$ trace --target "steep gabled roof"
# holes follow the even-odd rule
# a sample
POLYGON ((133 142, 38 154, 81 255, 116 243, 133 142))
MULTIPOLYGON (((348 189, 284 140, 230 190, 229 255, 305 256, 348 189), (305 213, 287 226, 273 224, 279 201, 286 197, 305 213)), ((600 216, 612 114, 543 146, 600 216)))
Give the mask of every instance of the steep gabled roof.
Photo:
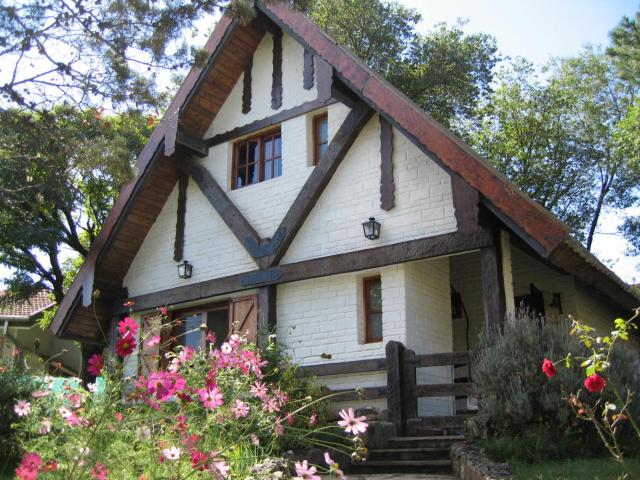
MULTIPOLYGON (((88 308, 95 288, 112 293, 118 289, 129 265, 177 180, 178 171, 176 159, 169 158, 175 149, 177 129, 199 141, 209 126, 249 60, 268 26, 262 17, 244 26, 225 14, 219 22, 204 48, 210 54, 205 67, 192 69, 139 158, 137 177, 123 189, 103 229, 94 244, 70 290, 64 299, 52 326, 53 331, 71 338, 92 339, 96 328, 93 308, 88 308), (66 326, 73 315, 73 325, 66 326)), ((575 274, 625 307, 634 308, 639 301, 632 289, 591 255, 570 239, 568 227, 531 199, 453 134, 440 125, 406 97, 332 39, 299 11, 285 3, 255 3, 259 15, 268 19, 330 65, 336 77, 358 97, 406 135, 411 141, 448 171, 456 173, 481 194, 484 205, 540 255, 569 273, 575 274)), ((97 299, 94 306, 102 316, 109 316, 109 306, 97 299)))

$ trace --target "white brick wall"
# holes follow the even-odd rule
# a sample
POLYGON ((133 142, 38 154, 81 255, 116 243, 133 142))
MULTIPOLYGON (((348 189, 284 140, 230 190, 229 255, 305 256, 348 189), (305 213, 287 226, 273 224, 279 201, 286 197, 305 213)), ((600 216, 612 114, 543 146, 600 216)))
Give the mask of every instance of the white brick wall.
POLYGON ((188 186, 185 222, 184 258, 193 264, 193 276, 189 279, 178 279, 177 265, 173 259, 177 203, 177 186, 175 187, 154 224, 146 236, 123 281, 123 286, 128 288, 130 296, 134 296, 200 282, 214 278, 218 278, 255 269, 257 265, 247 253, 216 212, 194 182, 190 181, 188 186))
MULTIPOLYGON (((406 346, 419 354, 427 354, 449 352, 453 351, 452 327, 450 301, 449 274, 449 258, 441 258, 405 264, 406 322, 407 331, 406 346)), ((444 397, 440 398, 418 398, 418 415, 453 415, 454 397, 444 397)), ((453 383, 452 367, 445 366, 417 369, 417 384, 453 383)))
POLYGON ((212 136, 272 115, 278 111, 288 109, 317 98, 317 82, 314 82, 314 87, 308 91, 303 88, 303 47, 288 35, 283 34, 283 55, 282 74, 283 90, 282 105, 279 110, 272 110, 271 105, 272 64, 273 38, 271 34, 266 34, 258 46, 254 54, 252 72, 252 100, 251 111, 246 114, 242 113, 243 74, 242 74, 207 131, 207 136, 212 136))
MULTIPOLYGON (((288 263, 345 252, 358 250, 451 232, 456 228, 449 176, 411 143, 398 131, 394 129, 394 155, 395 208, 387 212, 380 208, 380 130, 378 117, 374 116, 365 127, 347 154, 293 242, 282 263, 288 263), (373 215, 382 225, 380 239, 373 241, 364 238, 361 224, 373 215)), ((348 111, 342 104, 329 106, 329 132, 333 134, 348 111)))

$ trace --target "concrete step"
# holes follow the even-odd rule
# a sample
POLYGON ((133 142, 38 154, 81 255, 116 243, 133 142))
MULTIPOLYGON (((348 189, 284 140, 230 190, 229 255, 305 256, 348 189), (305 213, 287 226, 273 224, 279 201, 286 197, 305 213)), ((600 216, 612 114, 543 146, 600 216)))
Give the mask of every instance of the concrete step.
POLYGON ((397 474, 406 473, 439 474, 448 473, 452 472, 451 460, 380 460, 378 461, 352 462, 349 473, 363 474, 364 473, 393 473, 397 474))
POLYGON ((402 461, 425 460, 445 460, 449 459, 449 447, 418 447, 416 448, 395 448, 373 449, 369 451, 368 462, 377 461, 402 461))

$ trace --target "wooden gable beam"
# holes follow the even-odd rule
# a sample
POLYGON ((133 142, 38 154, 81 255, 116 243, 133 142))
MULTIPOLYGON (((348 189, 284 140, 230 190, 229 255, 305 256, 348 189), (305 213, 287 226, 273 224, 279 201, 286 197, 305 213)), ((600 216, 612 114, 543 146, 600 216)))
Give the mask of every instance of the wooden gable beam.
POLYGON ((388 211, 392 209, 395 205, 394 194, 393 161, 393 126, 382 117, 380 118, 381 168, 381 172, 380 193, 381 197, 380 206, 383 210, 388 211))
POLYGON ((260 257, 258 250, 261 243, 261 239, 257 233, 220 186, 206 168, 191 160, 186 159, 181 162, 180 167, 184 173, 188 174, 193 179, 207 199, 231 231, 236 237, 246 250, 254 259, 260 257))
POLYGON ((178 183, 178 195, 176 221, 176 230, 174 246, 174 261, 179 262, 183 260, 184 241, 185 229, 186 203, 187 198, 188 178, 189 178, 184 172, 180 176, 178 183))
POLYGON ((277 231, 284 236, 267 262, 269 266, 277 265, 283 257, 295 236, 331 179, 338 167, 362 129, 372 116, 374 112, 363 102, 358 102, 347 116, 329 144, 327 149, 310 175, 282 221, 277 231))

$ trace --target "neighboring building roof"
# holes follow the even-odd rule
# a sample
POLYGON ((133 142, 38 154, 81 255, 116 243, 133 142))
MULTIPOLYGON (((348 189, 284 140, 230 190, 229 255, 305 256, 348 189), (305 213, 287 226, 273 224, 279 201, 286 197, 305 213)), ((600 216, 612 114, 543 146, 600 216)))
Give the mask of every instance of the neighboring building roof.
POLYGON ((46 310, 54 306, 56 302, 51 298, 51 294, 46 290, 41 290, 36 293, 26 300, 13 301, 8 297, 9 293, 7 290, 0 290, 0 320, 29 320, 39 315, 46 310))
MULTIPOLYGON (((95 317, 90 305, 94 288, 117 289, 130 263, 176 182, 178 175, 176 164, 168 159, 175 149, 177 124, 184 133, 200 139, 215 117, 265 32, 264 21, 243 25, 226 15, 221 18, 204 48, 209 54, 206 66, 191 70, 138 159, 138 176, 123 189, 71 288, 65 297, 52 324, 52 329, 60 335, 74 314, 75 329, 67 337, 90 338, 95 329, 95 317)), ((339 45, 302 13, 284 2, 255 3, 260 13, 332 67, 336 77, 377 112, 424 150, 447 171, 456 173, 482 194, 483 204, 534 250, 556 266, 583 279, 586 283, 601 290, 621 305, 631 308, 640 303, 640 298, 629 286, 571 239, 568 227, 531 199, 457 137, 439 124, 404 95, 377 75, 361 61, 339 45)))

